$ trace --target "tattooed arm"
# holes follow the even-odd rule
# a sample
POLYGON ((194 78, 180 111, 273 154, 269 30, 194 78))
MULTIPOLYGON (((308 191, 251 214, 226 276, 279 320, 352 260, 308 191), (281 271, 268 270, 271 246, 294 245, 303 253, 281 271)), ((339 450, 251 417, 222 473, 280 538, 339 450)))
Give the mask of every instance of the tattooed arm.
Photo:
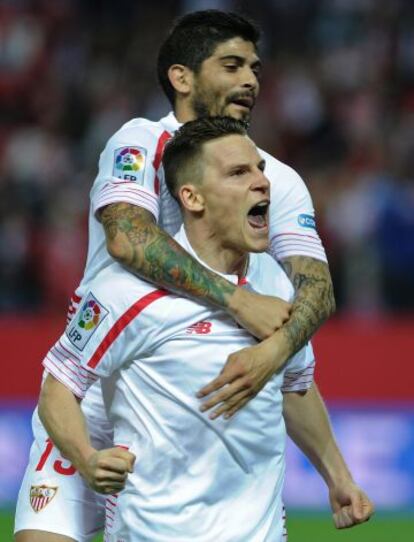
POLYGON ((289 344, 290 355, 292 355, 305 345, 306 343, 327 318, 335 312, 335 302, 332 283, 328 266, 325 262, 304 256, 292 256, 282 260, 280 263, 291 281, 295 289, 295 297, 291 317, 284 325, 281 330, 284 334, 289 344))
POLYGON ((161 287, 203 302, 223 308, 241 325, 259 338, 268 337, 288 319, 291 305, 278 298, 258 295, 237 287, 220 276, 208 270, 193 258, 164 231, 157 226, 151 212, 127 203, 115 203, 103 208, 99 215, 105 231, 108 251, 112 257, 133 273, 161 287))
POLYGON ((212 394, 202 406, 202 411, 214 409, 209 416, 213 419, 221 415, 228 417, 235 413, 257 394, 274 374, 282 368, 290 357, 303 347, 320 326, 335 310, 335 303, 331 278, 327 263, 306 256, 292 256, 280 262, 295 288, 295 297, 290 318, 279 330, 259 344, 239 351, 230 355, 220 375, 201 389, 198 396, 202 398, 212 394))

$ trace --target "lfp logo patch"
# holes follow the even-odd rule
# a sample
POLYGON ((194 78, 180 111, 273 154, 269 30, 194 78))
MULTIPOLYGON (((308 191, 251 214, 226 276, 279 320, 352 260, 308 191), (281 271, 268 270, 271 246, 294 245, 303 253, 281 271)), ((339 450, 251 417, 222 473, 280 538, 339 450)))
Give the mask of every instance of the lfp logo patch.
POLYGON ((82 350, 108 313, 107 309, 94 297, 92 293, 89 293, 81 305, 81 307, 74 319, 73 319, 66 332, 68 337, 71 342, 77 349, 82 350))
POLYGON ((308 228, 316 229, 316 223, 315 219, 312 215, 304 214, 300 214, 298 217, 298 222, 300 226, 308 228))
POLYGON ((97 326, 100 320, 101 314, 101 309, 98 303, 93 299, 91 299, 85 303, 82 308, 81 314, 79 318, 78 323, 79 327, 83 328, 88 331, 92 329, 97 326))
POLYGON ((124 147, 116 150, 115 153, 113 175, 121 179, 132 181, 138 181, 142 179, 144 173, 146 158, 146 149, 139 147, 124 147))

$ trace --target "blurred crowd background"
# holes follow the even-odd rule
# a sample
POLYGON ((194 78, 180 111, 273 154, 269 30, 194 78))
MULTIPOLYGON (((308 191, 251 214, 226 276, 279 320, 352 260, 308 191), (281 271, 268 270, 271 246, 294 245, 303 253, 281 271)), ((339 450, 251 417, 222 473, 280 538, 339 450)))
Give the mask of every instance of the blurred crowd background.
POLYGON ((241 11, 258 21, 264 32, 261 48, 264 70, 261 94, 253 117, 252 134, 257 144, 296 169, 306 181, 314 199, 319 232, 327 249, 340 312, 373 314, 414 310, 414 2, 407 0, 273 0, 249 1, 141 0, 0 0, 0 311, 63 310, 82 273, 85 260, 89 191, 96 174, 99 155, 108 137, 131 117, 143 116, 156 120, 170 109, 156 81, 155 63, 158 48, 173 18, 188 11, 213 7, 241 11))

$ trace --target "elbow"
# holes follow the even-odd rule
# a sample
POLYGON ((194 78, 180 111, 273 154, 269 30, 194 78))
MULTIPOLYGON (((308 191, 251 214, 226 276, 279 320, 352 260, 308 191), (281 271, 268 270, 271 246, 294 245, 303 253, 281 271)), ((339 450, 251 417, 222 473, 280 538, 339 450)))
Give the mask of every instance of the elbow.
POLYGON ((108 241, 108 238, 106 244, 109 255, 116 261, 122 265, 129 265, 129 256, 127 248, 123 242, 116 238, 108 241))

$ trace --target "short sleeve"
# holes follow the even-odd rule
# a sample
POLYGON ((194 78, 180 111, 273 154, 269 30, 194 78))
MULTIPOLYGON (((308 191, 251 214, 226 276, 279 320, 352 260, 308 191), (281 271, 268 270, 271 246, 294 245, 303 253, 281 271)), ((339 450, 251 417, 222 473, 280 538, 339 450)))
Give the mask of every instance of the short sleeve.
POLYGON ((268 154, 261 151, 266 161, 265 173, 271 184, 271 202, 269 218, 270 244, 269 253, 278 261, 290 256, 308 256, 326 262, 327 260, 324 248, 317 232, 315 214, 311 197, 303 180, 292 168, 278 161, 268 154))
POLYGON ((132 204, 147 209, 158 221, 159 213, 159 186, 158 171, 161 161, 160 157, 165 143, 169 136, 166 132, 161 132, 149 126, 127 126, 117 132, 108 142, 100 157, 98 174, 91 193, 91 199, 92 209, 94 213, 108 204, 123 202, 132 204))
MULTIPOLYGON (((131 296, 125 297, 125 291, 107 281, 102 284, 110 293, 106 296, 99 284, 86 294, 81 301, 78 309, 65 332, 47 354, 43 362, 47 371, 69 388, 76 396, 83 398, 91 384, 99 377, 107 377, 120 368, 129 361, 138 357, 153 346, 157 322, 149 308, 154 302, 168 294, 162 290, 155 290, 149 286, 131 301, 131 296), (135 328, 139 324, 139 332, 135 328)), ((125 274, 127 282, 129 277, 125 274)))
POLYGON ((282 387, 281 389, 283 393, 292 392, 305 391, 311 387, 314 377, 315 359, 311 343, 308 343, 305 347, 300 350, 296 355, 291 358, 284 373, 284 377, 282 387))

